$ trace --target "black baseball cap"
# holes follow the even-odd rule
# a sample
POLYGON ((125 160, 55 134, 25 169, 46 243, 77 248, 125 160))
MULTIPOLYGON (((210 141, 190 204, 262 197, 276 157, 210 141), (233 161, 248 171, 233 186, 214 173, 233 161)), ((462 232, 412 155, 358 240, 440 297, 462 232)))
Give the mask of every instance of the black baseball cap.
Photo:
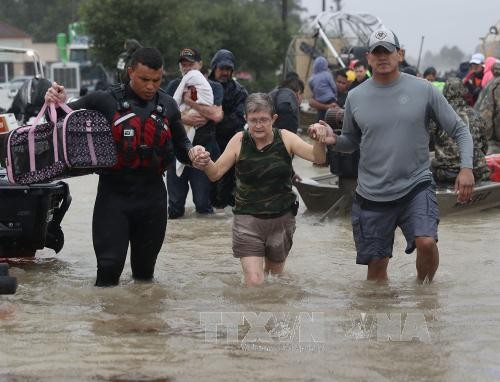
POLYGON ((190 48, 184 48, 180 51, 178 63, 179 62, 183 61, 181 60, 186 60, 192 62, 197 62, 201 61, 201 57, 198 51, 194 49, 190 48))

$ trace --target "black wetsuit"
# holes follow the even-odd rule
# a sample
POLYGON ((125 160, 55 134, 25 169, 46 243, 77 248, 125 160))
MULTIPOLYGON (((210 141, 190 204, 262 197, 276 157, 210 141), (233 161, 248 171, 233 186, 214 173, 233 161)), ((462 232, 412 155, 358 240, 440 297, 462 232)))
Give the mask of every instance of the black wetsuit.
MULTIPOLYGON (((167 221, 167 194, 162 176, 155 167, 134 169, 110 170, 100 172, 98 189, 94 208, 92 233, 97 262, 97 273, 96 286, 106 286, 117 285, 125 263, 129 242, 131 249, 131 263, 133 278, 146 281, 153 277, 156 259, 164 240, 167 221)), ((180 113, 174 99, 165 94, 161 94, 163 104, 166 108, 172 136, 174 152, 178 160, 189 164, 188 151, 191 147, 180 118, 180 113)), ((110 91, 92 93, 70 104, 72 109, 85 108, 101 111, 111 122, 118 108, 118 102, 110 91)), ((125 91, 125 98, 132 106, 132 111, 144 119, 148 117, 157 104, 156 100, 148 101, 141 100, 127 85, 125 91)))

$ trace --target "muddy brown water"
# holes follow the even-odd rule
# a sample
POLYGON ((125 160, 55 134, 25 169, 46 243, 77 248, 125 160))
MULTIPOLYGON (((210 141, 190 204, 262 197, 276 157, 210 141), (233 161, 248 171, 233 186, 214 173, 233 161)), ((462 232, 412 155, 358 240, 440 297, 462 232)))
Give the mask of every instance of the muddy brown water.
MULTIPOLYGON (((425 286, 415 283, 415 256, 404 254, 405 242, 398 232, 389 271, 390 281, 386 286, 364 282, 366 267, 355 265, 355 252, 349 219, 345 217, 326 220, 318 225, 320 215, 308 214, 302 204, 297 220, 297 230, 284 277, 269 279, 263 287, 248 289, 242 287, 240 265, 231 254, 231 213, 229 209, 207 218, 196 217, 190 200, 187 217, 168 223, 166 240, 158 259, 154 283, 135 283, 132 279, 128 260, 119 287, 102 289, 94 287, 95 261, 91 240, 91 219, 97 177, 89 176, 69 180, 73 203, 63 222, 66 242, 62 252, 56 256, 51 250, 38 251, 35 261, 14 262, 10 272, 18 277, 19 286, 16 295, 0 297, 0 381, 402 381, 483 381, 500 380, 500 209, 493 209, 472 215, 443 218, 439 230, 440 266, 434 283, 425 286)), ((326 171, 297 160, 296 169, 303 176, 312 176, 326 171)))

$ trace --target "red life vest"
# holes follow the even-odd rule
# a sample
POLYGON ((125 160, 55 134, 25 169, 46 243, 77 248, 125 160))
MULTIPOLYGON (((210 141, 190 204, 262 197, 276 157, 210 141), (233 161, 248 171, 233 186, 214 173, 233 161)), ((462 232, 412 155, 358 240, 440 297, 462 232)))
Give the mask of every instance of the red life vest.
POLYGON ((169 165, 175 159, 174 155, 171 130, 168 118, 166 117, 167 111, 165 107, 166 102, 162 102, 165 96, 161 91, 156 96, 157 101, 155 106, 148 117, 142 122, 140 115, 135 114, 129 102, 125 100, 124 93, 124 85, 113 87, 112 92, 116 99, 118 104, 116 113, 113 117, 113 122, 112 133, 118 149, 118 160, 113 169, 117 170, 124 169, 153 169, 159 173, 163 173, 169 165))

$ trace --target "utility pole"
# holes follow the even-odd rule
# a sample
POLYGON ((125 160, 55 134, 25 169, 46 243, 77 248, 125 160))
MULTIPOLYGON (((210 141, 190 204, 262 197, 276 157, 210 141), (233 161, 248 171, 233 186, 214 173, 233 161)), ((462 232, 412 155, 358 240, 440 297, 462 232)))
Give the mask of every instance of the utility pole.
POLYGON ((287 29, 287 25, 288 7, 288 0, 282 0, 282 23, 284 31, 288 30, 287 29))
POLYGON ((322 0, 322 12, 325 12, 326 8, 326 0, 322 0))
POLYGON ((341 5, 342 0, 334 0, 334 1, 336 4, 337 12, 339 12, 340 11, 342 6, 341 5))

